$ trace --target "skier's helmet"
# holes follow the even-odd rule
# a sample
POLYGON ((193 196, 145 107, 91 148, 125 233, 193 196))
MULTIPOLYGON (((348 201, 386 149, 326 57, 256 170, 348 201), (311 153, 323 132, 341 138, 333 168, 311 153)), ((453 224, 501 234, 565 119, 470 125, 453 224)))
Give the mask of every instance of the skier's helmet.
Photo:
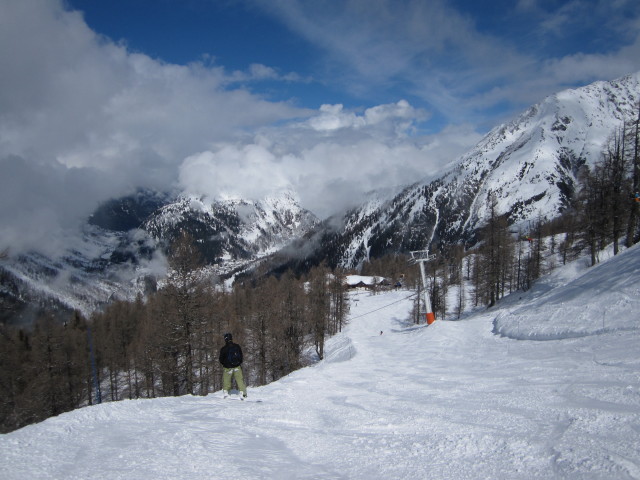
POLYGON ((229 342, 232 341, 232 334, 230 333, 225 333, 223 337, 225 342, 229 342))

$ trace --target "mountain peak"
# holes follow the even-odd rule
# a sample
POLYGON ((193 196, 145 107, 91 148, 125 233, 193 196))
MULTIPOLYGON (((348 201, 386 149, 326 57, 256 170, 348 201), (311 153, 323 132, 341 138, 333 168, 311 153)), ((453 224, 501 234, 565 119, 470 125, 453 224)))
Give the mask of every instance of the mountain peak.
POLYGON ((631 119, 640 99, 640 72, 609 82, 599 82, 580 88, 561 91, 528 108, 513 120, 495 127, 472 149, 450 164, 450 170, 436 179, 431 178, 402 189, 385 201, 368 201, 344 215, 342 222, 347 228, 338 234, 328 230, 324 233, 324 251, 317 256, 333 258, 336 264, 353 267, 369 257, 395 251, 402 252, 427 248, 432 244, 449 244, 470 241, 488 218, 487 200, 491 196, 497 200, 498 214, 507 215, 509 222, 526 228, 536 218, 553 219, 564 210, 577 185, 579 169, 584 165, 592 165, 601 158, 602 150, 611 134, 627 119, 631 119))

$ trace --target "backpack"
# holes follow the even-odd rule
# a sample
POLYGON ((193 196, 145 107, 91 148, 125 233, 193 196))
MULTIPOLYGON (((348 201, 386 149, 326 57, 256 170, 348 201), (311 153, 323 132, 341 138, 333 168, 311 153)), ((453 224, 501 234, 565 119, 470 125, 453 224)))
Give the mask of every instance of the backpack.
POLYGON ((227 350, 226 363, 230 368, 232 368, 240 366, 242 362, 242 353, 239 345, 235 344, 231 344, 227 350))

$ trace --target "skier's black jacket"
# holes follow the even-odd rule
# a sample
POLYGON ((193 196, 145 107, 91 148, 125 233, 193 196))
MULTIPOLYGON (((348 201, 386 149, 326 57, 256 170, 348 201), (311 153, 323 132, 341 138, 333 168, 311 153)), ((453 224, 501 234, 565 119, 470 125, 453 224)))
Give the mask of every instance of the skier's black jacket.
POLYGON ((243 359, 241 347, 237 344, 230 341, 223 346, 220 351, 219 360, 223 367, 228 368, 233 368, 237 367, 241 365, 243 359), (231 364, 230 361, 231 355, 229 355, 231 349, 237 349, 238 355, 234 356, 239 360, 235 362, 237 364, 231 364))

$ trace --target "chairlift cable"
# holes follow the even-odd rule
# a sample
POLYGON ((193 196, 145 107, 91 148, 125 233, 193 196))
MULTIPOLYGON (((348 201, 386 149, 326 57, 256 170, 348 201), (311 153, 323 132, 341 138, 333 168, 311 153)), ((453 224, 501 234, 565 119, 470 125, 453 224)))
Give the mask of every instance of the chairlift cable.
POLYGON ((396 301, 383 306, 376 309, 359 315, 354 317, 351 317, 350 320, 352 320, 371 314, 395 304, 396 304, 413 297, 417 295, 417 293, 413 293, 413 294, 396 301))

